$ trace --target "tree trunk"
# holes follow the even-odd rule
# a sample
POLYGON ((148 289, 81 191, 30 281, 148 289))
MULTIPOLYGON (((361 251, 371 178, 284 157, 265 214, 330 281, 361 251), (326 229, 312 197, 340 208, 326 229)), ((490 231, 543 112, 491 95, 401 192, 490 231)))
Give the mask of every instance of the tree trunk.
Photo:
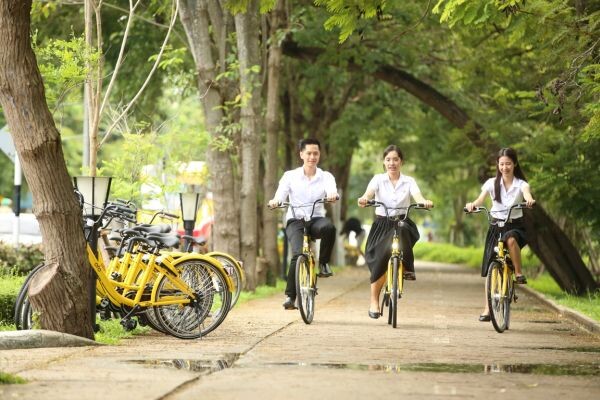
MULTIPOLYGON (((189 45, 196 65, 199 93, 205 116, 206 127, 212 137, 214 146, 211 146, 207 157, 210 170, 211 184, 210 188, 213 194, 213 199, 215 206, 215 220, 212 231, 212 248, 239 257, 239 218, 234 187, 233 164, 231 158, 231 150, 219 148, 218 144, 227 139, 220 128, 223 121, 224 114, 222 109, 225 97, 221 92, 224 88, 220 82, 216 82, 217 70, 214 62, 211 41, 208 10, 206 0, 181 0, 179 14, 187 36, 189 45)), ((214 26, 214 31, 219 33, 224 26, 214 26)))
POLYGON ((240 221, 241 257, 244 261, 247 279, 247 289, 253 291, 257 286, 256 263, 258 245, 257 240, 257 228, 258 224, 257 211, 257 200, 259 153, 259 119, 261 99, 259 81, 260 73, 250 70, 260 66, 259 38, 259 19, 258 0, 252 0, 248 5, 246 12, 236 14, 234 18, 235 22, 240 76, 241 108, 241 155, 242 169, 240 199, 240 221))
MULTIPOLYGON (((543 263, 562 289, 577 294, 582 294, 589 290, 593 292, 598 286, 589 270, 584 263, 580 255, 567 236, 544 211, 541 205, 536 205, 532 212, 525 212, 526 223, 529 227, 528 237, 534 252, 543 263)), ((488 165, 479 169, 479 177, 482 182, 487 178, 488 167, 495 164, 495 155, 499 146, 490 140, 482 138, 483 127, 471 119, 467 113, 451 100, 430 86, 404 71, 391 66, 384 65, 377 68, 372 72, 372 76, 389 83, 406 91, 434 109, 455 126, 464 130, 467 137, 475 146, 485 151, 487 157, 488 165)), ((317 48, 303 48, 288 39, 284 44, 283 49, 284 54, 293 57, 311 61, 324 51, 317 48)), ((361 71, 361 67, 350 60, 347 64, 347 69, 361 71)))
MULTIPOLYGON (((264 153, 265 157, 265 172, 263 184, 264 186, 265 200, 272 199, 277 188, 278 160, 277 153, 278 147, 279 125, 278 121, 279 111, 279 92, 281 61, 281 48, 278 38, 278 34, 283 27, 285 19, 284 8, 284 0, 278 0, 271 16, 271 26, 270 45, 268 49, 268 72, 266 108, 266 144, 264 153)), ((277 245, 278 216, 277 212, 263 212, 263 255, 268 264, 267 284, 274 286, 280 270, 280 262, 277 245)))
POLYGON ((46 102, 43 83, 30 42, 30 22, 31 0, 0 1, 0 101, 11 132, 26 180, 33 195, 34 213, 39 223, 42 234, 46 264, 45 271, 37 276, 31 284, 30 300, 34 308, 40 312, 41 328, 62 332, 93 339, 94 335, 90 321, 88 295, 89 266, 86 261, 85 242, 83 236, 81 212, 73 194, 73 188, 66 166, 61 145, 60 136, 46 102))

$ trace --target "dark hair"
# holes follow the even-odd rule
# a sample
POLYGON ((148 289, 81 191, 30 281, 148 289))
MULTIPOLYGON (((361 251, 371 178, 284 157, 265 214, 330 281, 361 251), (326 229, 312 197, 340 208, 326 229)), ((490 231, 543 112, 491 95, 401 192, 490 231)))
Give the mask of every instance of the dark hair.
POLYGON ((299 151, 303 151, 307 145, 317 145, 319 148, 320 151, 320 141, 314 138, 304 138, 306 139, 301 139, 299 142, 299 151))
POLYGON ((515 150, 511 148, 502 148, 499 152, 496 159, 496 164, 497 172, 494 184, 494 198, 497 202, 501 202, 501 198, 500 181, 502 175, 499 169, 498 163, 500 158, 504 156, 509 157, 513 162, 515 166, 514 169, 514 176, 522 180, 526 181, 525 177, 518 162, 517 154, 515 150))
POLYGON ((390 152, 394 151, 397 152, 398 155, 401 160, 403 160, 404 159, 403 154, 399 147, 395 145, 390 145, 386 147, 383 153, 383 160, 390 152))

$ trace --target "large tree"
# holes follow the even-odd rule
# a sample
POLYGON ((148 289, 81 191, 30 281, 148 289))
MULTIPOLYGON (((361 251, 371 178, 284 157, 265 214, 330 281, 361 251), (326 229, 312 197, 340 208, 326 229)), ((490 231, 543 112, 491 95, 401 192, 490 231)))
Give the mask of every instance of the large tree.
POLYGON ((81 322, 90 320, 87 289, 91 271, 85 259, 85 243, 82 232, 81 212, 73 194, 72 184, 66 168, 59 134, 45 100, 44 86, 30 42, 30 22, 31 0, 8 0, 0 2, 0 103, 9 126, 22 167, 34 199, 34 213, 39 223, 42 234, 46 266, 41 273, 37 275, 30 288, 30 302, 40 313, 40 323, 42 328, 93 338, 94 334, 91 324, 81 322))

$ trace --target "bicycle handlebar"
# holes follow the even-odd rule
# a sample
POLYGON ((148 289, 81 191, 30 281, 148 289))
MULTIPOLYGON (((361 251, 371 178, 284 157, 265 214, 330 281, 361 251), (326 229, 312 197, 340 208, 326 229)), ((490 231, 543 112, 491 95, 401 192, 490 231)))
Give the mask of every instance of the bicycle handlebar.
MULTIPOLYGON (((468 214, 479 213, 485 211, 486 215, 488 219, 488 223, 492 225, 497 225, 500 220, 496 221, 492 221, 491 211, 487 209, 487 208, 483 206, 475 207, 472 211, 468 211, 466 207, 463 208, 463 211, 468 214)), ((520 203, 514 204, 508 208, 500 211, 508 211, 506 218, 501 222, 506 223, 510 218, 511 213, 515 209, 519 209, 530 208, 534 206, 528 207, 526 202, 520 203)))
POLYGON ((162 210, 155 213, 150 221, 150 224, 153 224, 152 223, 157 216, 161 216, 166 217, 172 219, 178 219, 179 217, 179 216, 175 214, 169 213, 163 210, 162 210))
POLYGON ((429 208, 426 207, 424 203, 413 203, 406 207, 389 207, 384 203, 379 201, 373 200, 368 200, 366 206, 369 207, 376 207, 383 206, 385 210, 387 218, 391 218, 398 217, 397 215, 390 217, 389 212, 391 210, 406 210, 406 212, 401 220, 403 221, 407 219, 411 209, 424 209, 429 211, 429 208))
MULTIPOLYGON (((272 210, 279 208, 283 208, 288 207, 292 210, 292 214, 294 219, 298 219, 295 214, 295 209, 312 206, 311 213, 309 219, 313 219, 312 218, 316 204, 322 203, 333 202, 328 200, 327 198, 320 198, 313 202, 304 204, 294 205, 289 202, 279 202, 277 206, 273 207, 268 206, 272 210)), ((336 196, 335 201, 339 200, 340 196, 336 196)))

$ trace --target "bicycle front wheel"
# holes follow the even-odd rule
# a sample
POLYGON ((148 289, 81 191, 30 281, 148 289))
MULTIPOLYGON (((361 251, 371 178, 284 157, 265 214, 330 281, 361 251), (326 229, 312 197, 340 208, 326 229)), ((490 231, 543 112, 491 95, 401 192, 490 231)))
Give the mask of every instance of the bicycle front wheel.
POLYGON ((398 299, 399 299, 399 267, 400 263, 398 258, 394 257, 392 261, 392 280, 391 303, 391 319, 392 327, 395 328, 397 327, 398 299))
POLYGON ((508 292, 509 284, 506 285, 506 291, 504 291, 504 282, 503 267, 498 261, 493 261, 488 268, 487 283, 488 290, 487 295, 488 306, 490 311, 491 322, 497 332, 502 333, 507 328, 510 304, 508 292))
POLYGON ((303 254, 298 257, 296 264, 295 278, 298 307, 303 320, 306 324, 310 324, 313 321, 314 314, 316 287, 316 277, 312 278, 310 269, 309 260, 306 255, 303 254))
POLYGON ((231 279, 234 286, 234 289, 232 293, 231 308, 235 305, 245 284, 245 273, 241 264, 235 258, 230 255, 226 253, 215 252, 211 252, 206 254, 206 255, 216 259, 221 263, 231 279))

